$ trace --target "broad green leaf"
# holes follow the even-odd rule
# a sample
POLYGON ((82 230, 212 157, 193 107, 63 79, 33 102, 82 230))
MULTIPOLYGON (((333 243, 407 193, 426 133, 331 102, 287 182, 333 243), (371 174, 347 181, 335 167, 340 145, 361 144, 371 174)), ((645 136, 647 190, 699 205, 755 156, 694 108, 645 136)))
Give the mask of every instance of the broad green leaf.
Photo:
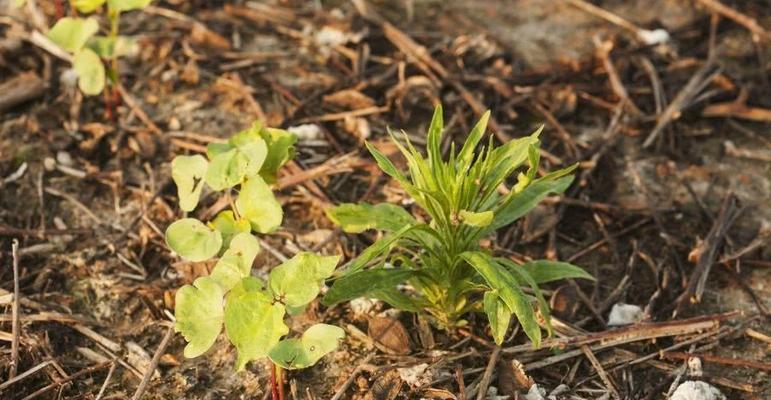
POLYGON ((94 11, 100 7, 104 4, 106 0, 72 0, 71 3, 79 12, 86 13, 90 13, 94 11))
POLYGON ((233 147, 241 147, 253 143, 257 141, 265 141, 261 134, 262 128, 263 130, 263 125, 261 121, 254 121, 250 127, 235 134, 228 140, 228 144, 233 147))
POLYGON ((372 294, 372 295, 383 294, 383 290, 393 289, 397 285, 406 281, 414 275, 414 271, 406 269, 397 269, 374 268, 370 269, 356 271, 342 276, 334 281, 334 283, 324 296, 322 300, 322 304, 329 306, 345 301, 372 294))
POLYGON ((269 352, 289 330, 283 321, 285 309, 281 303, 272 303, 270 296, 263 291, 258 279, 251 277, 246 277, 228 293, 225 309, 225 327, 228 338, 238 350, 237 370, 241 371, 249 361, 267 356, 269 352))
POLYGON ((300 369, 310 367, 320 360, 323 356, 334 350, 338 347, 339 343, 345 336, 344 331, 340 328, 335 326, 324 324, 316 324, 307 329, 299 339, 287 339, 280 342, 271 350, 269 356, 274 363, 286 369, 300 369))
POLYGON ((240 192, 235 204, 236 208, 241 216, 249 221, 253 230, 262 233, 270 233, 280 226, 283 216, 283 212, 281 207, 270 188, 261 176, 257 175, 247 179, 241 186, 240 192))
POLYGON ((188 212, 193 210, 197 205, 204 185, 203 178, 206 172, 208 165, 207 159, 200 155, 192 156, 178 156, 174 158, 171 164, 172 170, 172 177, 177 187, 180 207, 182 210, 188 212))
POLYGON ((524 264, 520 266, 538 284, 550 282, 563 279, 581 279, 596 280, 593 276, 580 267, 564 262, 545 260, 536 260, 524 264))
POLYGON ((187 260, 196 262, 206 260, 216 255, 219 251, 222 245, 222 235, 217 231, 211 229, 201 222, 192 218, 185 218, 174 222, 166 229, 165 236, 167 245, 175 252, 187 260))
POLYGON ((318 296, 323 281, 330 276, 339 260, 339 256, 320 256, 307 252, 302 252, 273 269, 270 273, 268 284, 274 299, 290 307, 296 308, 305 306, 318 296))
POLYGON ((534 293, 538 302, 541 313, 543 317, 548 334, 551 335, 553 330, 551 323, 551 317, 549 305, 545 299, 537 283, 533 278, 525 269, 521 268, 511 260, 504 258, 495 258, 496 262, 505 267, 507 267, 510 272, 515 275, 516 280, 521 283, 525 283, 530 286, 534 293))
POLYGON ((212 158, 208 169, 205 176, 206 183, 214 190, 219 191, 232 187, 240 183, 246 174, 248 166, 248 158, 241 152, 235 148, 228 151, 218 154, 212 158))
POLYGON ((538 180, 532 183, 519 193, 510 193, 506 203, 502 207, 496 214, 492 224, 486 228, 490 231, 510 224, 526 214, 548 195, 552 193, 560 193, 564 192, 573 180, 573 176, 566 176, 553 180, 538 180))
POLYGON ((255 258, 260 251, 259 240, 249 233, 239 233, 233 237, 229 247, 218 261, 213 270, 210 276, 226 291, 228 291, 244 278, 250 275, 252 265, 255 258))
POLYGON ((177 291, 175 298, 175 331, 182 333, 188 343, 184 350, 185 357, 191 358, 199 356, 208 350, 215 342, 222 328, 224 315, 223 308, 223 292, 220 286, 207 276, 196 279, 193 285, 185 285, 177 291))
POLYGON ((259 132, 267 144, 267 156, 260 171, 260 175, 268 182, 273 183, 276 181, 278 171, 285 163, 294 158, 295 152, 294 145, 297 139, 295 135, 285 130, 272 128, 264 128, 259 132))
POLYGON ((528 300, 518 283, 505 268, 497 263, 487 254, 477 251, 469 251, 461 254, 461 257, 469 263, 485 280, 492 290, 497 290, 498 294, 503 301, 516 316, 522 326, 524 331, 531 340, 536 348, 540 346, 541 338, 541 332, 535 317, 535 313, 528 300))
POLYGON ((484 310, 487 315, 493 337, 497 345, 501 345, 504 339, 509 326, 512 313, 506 304, 499 297, 497 290, 492 290, 484 293, 483 302, 484 310))
POLYGON ((88 48, 83 48, 75 53, 73 60, 73 67, 78 76, 78 85, 81 91, 86 95, 97 95, 101 93, 105 84, 106 75, 103 63, 97 54, 88 48))
POLYGON ((153 1, 151 0, 108 0, 108 2, 110 9, 118 12, 127 11, 145 8, 147 6, 153 1))
POLYGON ((223 247, 226 248, 230 247, 231 238, 237 234, 244 232, 251 232, 251 225, 248 220, 242 218, 238 220, 235 219, 234 211, 230 210, 226 210, 217 214, 217 216, 213 220, 209 222, 209 226, 221 233, 223 240, 223 247))
POLYGON ((93 36, 86 45, 101 57, 107 59, 111 59, 127 55, 135 52, 138 47, 137 42, 134 38, 123 36, 112 37, 104 36, 93 36))
POLYGON ((206 149, 206 153, 209 160, 211 160, 216 156, 220 154, 234 149, 234 146, 228 143, 211 142, 207 145, 206 149))
POLYGON ((47 35, 52 41, 65 50, 71 53, 75 53, 84 47, 88 40, 98 31, 99 27, 97 20, 93 17, 87 18, 81 18, 65 17, 58 20, 47 35))
POLYGON ((327 209, 326 213, 330 220, 337 225, 341 226, 344 231, 350 233, 360 233, 366 230, 371 229, 383 230, 389 232, 396 231, 408 225, 413 225, 417 223, 415 219, 406 210, 399 206, 387 203, 382 203, 374 205, 364 203, 358 204, 347 203, 339 206, 327 209))
POLYGON ((475 212, 461 210, 458 215, 461 221, 465 224, 470 226, 479 227, 484 227, 489 225, 493 220, 494 215, 493 211, 475 212))
POLYGON ((421 311, 421 307, 419 299, 405 294, 400 291, 395 286, 391 286, 373 291, 368 294, 371 297, 385 302, 396 309, 409 312, 417 312, 421 311))

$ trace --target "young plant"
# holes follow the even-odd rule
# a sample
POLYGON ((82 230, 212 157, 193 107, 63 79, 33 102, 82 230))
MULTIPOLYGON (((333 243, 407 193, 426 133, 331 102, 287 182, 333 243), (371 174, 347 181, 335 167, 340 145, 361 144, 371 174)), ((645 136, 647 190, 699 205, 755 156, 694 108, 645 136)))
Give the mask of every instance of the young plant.
POLYGON ((346 232, 357 233, 370 229, 385 231, 387 235, 366 249, 339 274, 322 301, 328 305, 364 296, 380 299, 399 309, 415 312, 427 312, 440 328, 448 329, 464 325, 463 316, 469 312, 482 311, 486 313, 495 342, 501 345, 513 314, 535 346, 540 346, 541 332, 532 303, 537 303, 546 329, 551 332, 548 306, 539 288, 539 284, 565 278, 593 278, 580 268, 567 263, 539 260, 520 265, 506 258, 496 257, 481 247, 480 241, 526 214, 550 193, 562 193, 571 183, 573 166, 538 177, 540 132, 495 147, 491 137, 487 146, 477 149, 485 131, 490 112, 484 114, 459 150, 452 143, 448 159, 443 159, 441 151, 443 125, 442 108, 437 106, 427 134, 426 157, 416 150, 404 134, 404 145, 389 131, 393 140, 407 161, 408 175, 399 171, 389 159, 367 142, 367 147, 383 171, 397 181, 415 203, 430 218, 427 223, 417 219, 403 208, 392 204, 344 204, 328 210, 328 217, 346 232), (506 189, 507 179, 516 173, 516 184, 506 189), (398 288, 407 283, 414 289, 406 293, 398 288), (529 286, 534 296, 525 293, 521 286, 529 286), (528 168, 518 172, 525 163, 528 168))
POLYGON ((131 53, 136 46, 136 42, 133 38, 119 35, 119 24, 121 12, 145 8, 153 0, 71 0, 72 7, 81 13, 89 14, 99 10, 106 2, 107 6, 107 15, 110 25, 109 33, 105 36, 97 35, 99 28, 98 20, 93 16, 85 18, 77 17, 65 17, 58 20, 48 33, 48 37, 59 46, 72 55, 73 68, 78 77, 78 86, 85 95, 98 95, 104 90, 107 76, 113 85, 119 83, 117 58, 131 53), (109 63, 109 74, 105 69, 102 59, 109 63))
POLYGON ((251 275, 252 264, 260 249, 259 241, 251 232, 270 233, 282 223, 282 210, 269 185, 275 181, 278 169, 293 156, 295 137, 286 131, 264 127, 256 122, 251 128, 235 134, 227 143, 212 143, 207 148, 208 160, 201 155, 177 156, 172 162, 172 177, 177 186, 180 206, 183 211, 191 211, 196 207, 205 185, 216 191, 223 191, 233 209, 221 211, 212 221, 205 223, 193 218, 183 218, 171 224, 166 231, 166 241, 169 247, 186 260, 201 261, 220 256, 209 276, 197 278, 192 285, 185 285, 176 292, 176 329, 189 342, 184 351, 185 357, 198 357, 213 345, 224 326, 226 335, 238 352, 236 370, 243 370, 248 361, 268 357, 278 368, 297 369, 312 366, 324 355, 335 349, 345 333, 339 327, 323 324, 312 325, 300 337, 283 339, 290 331, 284 320, 286 314, 296 315, 317 297, 325 279, 331 277, 340 256, 324 256, 303 252, 272 269, 266 282, 251 275), (239 193, 233 202, 231 197, 235 187, 239 193))

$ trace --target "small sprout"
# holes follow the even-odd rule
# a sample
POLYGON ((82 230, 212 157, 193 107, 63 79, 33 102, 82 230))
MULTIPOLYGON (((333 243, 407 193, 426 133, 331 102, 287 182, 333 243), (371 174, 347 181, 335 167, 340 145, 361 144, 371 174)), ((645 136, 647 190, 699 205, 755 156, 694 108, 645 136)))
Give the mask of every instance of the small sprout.
POLYGON ((328 305, 364 296, 377 298, 405 311, 426 312, 439 327, 447 329, 463 326, 466 322, 462 317, 469 312, 485 311, 495 342, 501 345, 513 315, 536 347, 542 341, 539 317, 532 305, 536 304, 546 330, 551 333, 548 307, 538 285, 555 279, 574 278, 593 279, 585 271, 571 264, 542 260, 520 265, 506 258, 497 258, 482 249, 481 242, 500 228, 510 224, 525 215, 549 194, 561 193, 572 183, 573 166, 539 177, 539 131, 496 147, 491 137, 486 146, 482 140, 489 117, 489 112, 474 126, 459 151, 452 145, 448 157, 443 157, 441 149, 443 123, 441 107, 437 107, 428 130, 426 156, 417 151, 405 134, 403 143, 391 132, 392 139, 407 161, 407 173, 400 172, 391 161, 370 144, 366 144, 381 169, 398 182, 415 203, 431 220, 427 223, 418 222, 407 211, 395 205, 346 204, 327 210, 329 218, 347 232, 360 232, 369 228, 389 232, 350 262, 346 270, 339 274, 322 301, 328 305), (499 188, 511 184, 509 177, 519 176, 507 194, 500 194, 499 188), (402 292, 397 286, 407 283, 415 289, 409 293, 402 292), (530 286, 532 295, 524 293, 521 286, 530 286), (482 304, 473 300, 482 297, 482 304))
POLYGON ((269 184, 275 177, 276 171, 294 155, 294 136, 284 131, 265 127, 256 122, 252 127, 236 134, 226 143, 213 143, 207 149, 208 160, 202 156, 178 156, 172 162, 172 177, 177 186, 181 210, 190 212, 196 208, 205 185, 216 191, 229 191, 236 187, 238 194, 233 209, 223 210, 206 224, 193 218, 185 218, 172 223, 166 230, 166 240, 170 248, 184 258, 193 261, 204 261, 221 254, 209 276, 197 279, 193 286, 186 285, 177 292, 176 327, 189 343, 184 353, 188 357, 200 356, 212 346, 224 326, 226 335, 238 352, 236 370, 243 370, 248 362, 275 354, 274 363, 289 368, 303 368, 313 365, 325 354, 337 348, 338 340, 344 336, 342 329, 322 324, 312 327, 299 339, 281 339, 290 332, 284 317, 298 314, 319 295, 325 280, 331 276, 339 260, 339 256, 322 256, 311 253, 300 253, 273 269, 266 283, 251 275, 252 264, 260 250, 260 242, 251 232, 268 233, 278 228, 283 218, 283 212, 269 184), (287 364, 282 347, 297 342, 296 358, 293 362, 287 364))

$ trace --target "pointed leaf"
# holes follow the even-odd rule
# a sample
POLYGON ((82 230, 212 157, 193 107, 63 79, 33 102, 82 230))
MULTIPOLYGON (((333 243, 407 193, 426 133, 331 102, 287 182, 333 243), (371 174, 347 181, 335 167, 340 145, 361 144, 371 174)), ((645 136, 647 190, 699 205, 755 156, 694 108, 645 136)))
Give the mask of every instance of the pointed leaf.
POLYGON ((88 48, 83 48, 75 53, 73 60, 73 68, 78 76, 78 85, 82 93, 86 95, 97 95, 101 93, 105 85, 106 75, 103 63, 97 54, 92 50, 88 48))
POLYGON ((494 215, 493 211, 475 212, 461 210, 458 215, 461 221, 467 225, 477 227, 484 227, 489 225, 493 221, 494 215))
POLYGON ((237 370, 241 371, 249 361, 265 357, 269 352, 289 330, 283 321, 285 309, 281 303, 272 303, 272 298, 261 289, 261 284, 256 278, 248 277, 234 287, 228 295, 225 310, 225 327, 228 338, 238 350, 237 370))
POLYGON ((497 290, 492 290, 484 293, 483 301, 484 309, 488 319, 493 337, 497 345, 501 345, 504 339, 509 326, 512 313, 506 304, 499 297, 497 290))
POLYGON ((363 203, 357 204, 347 203, 339 206, 327 209, 327 215, 331 221, 337 225, 341 226, 344 231, 350 233, 360 233, 366 230, 371 229, 383 230, 388 232, 397 231, 405 226, 417 224, 416 220, 404 208, 388 203, 382 203, 375 205, 363 203))
POLYGON ((491 288, 498 291, 498 294, 503 301, 516 316, 523 328, 535 347, 539 347, 541 340, 541 332, 535 317, 535 314, 526 296, 519 286, 518 282, 506 271, 504 267, 495 262, 490 256, 484 253, 475 251, 461 253, 461 257, 469 263, 484 279, 491 288))
POLYGON ((323 356, 334 350, 338 347, 339 343, 345 336, 344 331, 340 328, 335 326, 324 324, 316 324, 307 329, 299 339, 288 339, 282 341, 270 351, 270 358, 276 364, 286 369, 300 369, 310 367, 320 360, 323 356))
POLYGON ((382 294, 381 290, 387 290, 392 289, 397 285, 406 281, 414 275, 414 271, 406 269, 397 269, 371 268, 373 269, 362 270, 346 274, 335 280, 331 287, 324 296, 322 300, 323 304, 329 306, 345 301, 371 294, 382 294))
POLYGON ((175 331, 182 333, 188 343, 184 351, 185 357, 191 358, 199 356, 208 350, 215 342, 221 330, 224 316, 223 309, 223 290, 210 277, 202 277, 195 280, 193 285, 185 285, 177 291, 175 298, 175 331))
POLYGON ((249 233, 240 233, 233 237, 228 249, 218 261, 213 270, 210 276, 226 291, 228 291, 244 278, 249 276, 253 262, 260 249, 259 240, 249 233))
POLYGON ((339 256, 324 257, 308 252, 301 252, 272 270, 269 277, 269 287, 274 299, 281 302, 289 307, 302 307, 309 303, 318 296, 323 281, 332 274, 335 266, 339 260, 339 256))
POLYGON ((206 260, 216 255, 219 251, 222 245, 222 238, 219 232, 211 229, 198 220, 191 218, 185 218, 174 222, 166 229, 165 236, 167 245, 175 252, 187 260, 196 262, 206 260))
POLYGON ((270 188, 260 175, 248 178, 241 186, 241 190, 235 204, 238 211, 244 218, 248 220, 255 231, 262 233, 268 233, 273 231, 280 226, 283 216, 283 212, 281 207, 270 188))
POLYGON ((55 43, 70 53, 75 53, 84 47, 89 38, 95 34, 99 29, 98 21, 94 18, 81 18, 65 17, 58 20, 49 32, 47 36, 55 43))
POLYGON ((197 205, 204 185, 203 178, 206 172, 208 165, 207 159, 200 155, 192 156, 178 156, 174 158, 171 164, 172 170, 172 177, 177 187, 180 206, 182 210, 188 212, 193 210, 197 205))
POLYGON ((109 7, 115 11, 127 11, 144 8, 150 4, 153 0, 108 0, 109 7))
POLYGON ((563 279, 581 279, 596 280, 593 276, 580 267, 568 263, 548 260, 534 260, 520 266, 539 284, 563 279))
POLYGON ((553 180, 538 180, 532 183, 519 193, 512 192, 503 207, 497 212, 493 221, 487 230, 491 231, 510 224, 526 214, 548 195, 552 193, 560 193, 564 192, 574 179, 571 175, 553 180))

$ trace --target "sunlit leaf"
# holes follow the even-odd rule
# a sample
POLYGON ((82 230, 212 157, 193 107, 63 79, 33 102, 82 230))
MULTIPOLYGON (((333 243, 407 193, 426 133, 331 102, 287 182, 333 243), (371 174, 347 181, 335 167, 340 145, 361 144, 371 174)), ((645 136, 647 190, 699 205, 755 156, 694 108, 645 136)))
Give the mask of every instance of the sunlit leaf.
POLYGON ((180 207, 183 211, 192 211, 197 205, 204 185, 203 178, 206 172, 208 165, 207 159, 200 155, 194 155, 192 156, 178 156, 173 159, 171 164, 172 170, 172 177, 177 187, 180 207))
POLYGON ((382 203, 374 205, 364 203, 356 204, 346 203, 339 206, 327 209, 327 215, 331 221, 342 228, 345 232, 352 233, 360 233, 366 230, 371 229, 383 230, 390 232, 396 231, 406 226, 416 224, 416 220, 404 208, 388 203, 382 203))
POLYGON ((287 334, 289 330, 283 321, 285 310, 282 304, 272 302, 272 298, 262 290, 262 285, 256 278, 247 277, 234 287, 227 296, 227 302, 225 308, 225 327, 228 338, 238 350, 237 370, 241 371, 249 361, 267 356, 270 349, 278 343, 281 337, 287 334))
POLYGON ((79 12, 85 13, 89 13, 94 11, 100 7, 104 4, 106 0, 72 0, 71 3, 79 12))
POLYGON ((271 350, 269 356, 274 363, 286 369, 299 369, 306 368, 313 365, 317 362, 325 355, 333 351, 338 347, 339 343, 345 336, 344 331, 340 328, 335 326, 324 324, 316 324, 307 329, 299 339, 287 339, 280 342, 271 350))
POLYGON ((241 218, 236 221, 234 213, 232 210, 226 210, 221 212, 208 224, 214 229, 215 229, 221 233, 223 240, 223 247, 226 248, 230 247, 230 242, 234 235, 244 232, 251 232, 251 225, 248 220, 241 218))
POLYGON ((105 85, 106 76, 104 66, 98 55, 88 48, 83 48, 75 53, 73 60, 73 68, 76 72, 78 76, 78 85, 81 91, 86 95, 96 95, 101 93, 105 85))
POLYGON ((153 0, 108 0, 108 3, 111 10, 118 11, 127 11, 144 8, 150 4, 153 0))
POLYGON ((484 310, 488 318, 492 334, 496 344, 501 345, 504 339, 509 326, 512 313, 506 304, 499 297, 497 290, 492 290, 484 293, 483 302, 484 310))
POLYGON ((102 58, 110 59, 127 55, 134 53, 138 49, 137 41, 133 38, 125 36, 118 36, 114 37, 106 36, 93 36, 86 45, 102 58))
POLYGON ((184 355, 189 358, 196 357, 207 351, 215 342, 221 330, 224 316, 223 307, 223 292, 220 286, 207 276, 196 279, 193 285, 185 285, 177 291, 175 298, 175 331, 181 333, 189 343, 184 350, 184 355))
POLYGON ((493 230, 510 224, 526 214, 534 208, 548 195, 554 193, 561 193, 568 188, 573 179, 573 176, 567 176, 552 180, 540 180, 532 183, 519 193, 512 192, 508 200, 496 214, 492 224, 488 226, 488 230, 493 230))
POLYGON ((273 128, 263 128, 260 132, 262 137, 267 142, 268 153, 264 163, 260 171, 260 175, 268 182, 273 183, 276 181, 278 171, 285 163, 294 158, 295 152, 294 145, 297 139, 295 135, 285 130, 273 128))
POLYGON ((83 18, 65 17, 58 20, 48 33, 48 37, 59 46, 70 53, 74 53, 83 48, 88 40, 100 29, 96 18, 83 18))
POLYGON ((523 269, 532 277, 534 281, 540 284, 563 279, 581 279, 596 280, 593 276, 580 267, 564 262, 545 260, 536 260, 524 264, 519 267, 523 269))
POLYGON ((222 286, 225 291, 229 290, 244 278, 249 276, 253 262, 260 249, 259 240, 249 233, 239 233, 233 237, 230 246, 216 264, 211 274, 212 279, 222 286))
POLYGON ((461 254, 461 257, 469 263, 482 277, 492 289, 497 291, 500 298, 516 316, 523 328, 526 334, 531 340, 535 347, 539 347, 541 340, 541 332, 535 317, 535 313, 528 300, 518 283, 505 268, 497 263, 487 254, 477 251, 469 251, 461 254))
POLYGON ((166 242, 171 249, 182 257, 190 261, 203 261, 215 256, 219 251, 222 245, 222 238, 219 232, 211 229, 201 222, 192 218, 186 218, 173 222, 167 229, 165 234, 166 242))
POLYGON ((235 204, 239 214, 249 221, 254 230, 261 233, 268 233, 273 231, 280 226, 283 218, 283 211, 273 192, 263 179, 258 175, 249 178, 242 184, 240 192, 235 204))
POLYGON ((246 174, 248 163, 247 157, 241 152, 234 148, 231 150, 218 154, 212 158, 208 169, 205 176, 206 183, 213 189, 218 191, 230 188, 240 183, 246 174))
POLYGON ((491 211, 477 212, 473 212, 465 210, 461 210, 458 215, 460 220, 465 224, 470 226, 479 227, 484 227, 489 225, 493 221, 494 213, 491 211))
POLYGON ((303 307, 317 297, 324 280, 330 276, 339 260, 339 256, 319 256, 312 253, 302 252, 273 269, 270 273, 268 285, 274 298, 290 307, 303 307))

